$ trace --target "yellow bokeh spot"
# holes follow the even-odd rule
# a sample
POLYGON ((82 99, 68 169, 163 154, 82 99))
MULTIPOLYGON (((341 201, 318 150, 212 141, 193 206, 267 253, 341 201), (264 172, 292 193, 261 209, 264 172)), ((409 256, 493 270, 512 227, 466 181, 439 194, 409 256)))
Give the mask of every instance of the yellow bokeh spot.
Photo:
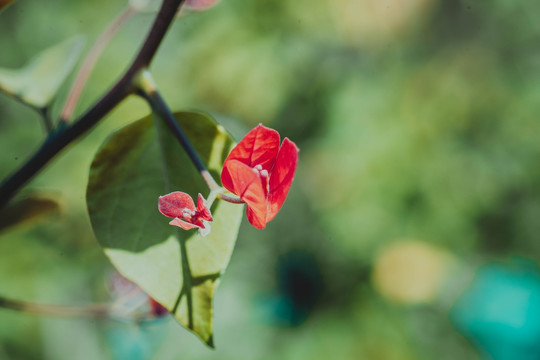
POLYGON ((384 247, 375 260, 372 276, 372 282, 375 289, 383 296, 392 301, 407 304, 413 304, 430 303, 435 299, 455 262, 454 258, 450 253, 423 242, 412 240, 403 240, 384 247))

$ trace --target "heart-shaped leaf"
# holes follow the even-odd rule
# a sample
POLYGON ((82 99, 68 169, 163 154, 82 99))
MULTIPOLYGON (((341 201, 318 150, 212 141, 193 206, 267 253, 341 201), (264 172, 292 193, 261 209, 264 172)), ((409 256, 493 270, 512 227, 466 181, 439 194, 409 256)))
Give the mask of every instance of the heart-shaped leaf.
POLYGON ((83 48, 85 40, 81 37, 77 36, 63 42, 47 49, 39 54, 26 65, 19 69, 10 69, 0 68, 0 89, 27 104, 37 108, 44 108, 48 106, 56 94, 59 88, 66 78, 70 73, 77 62, 83 48))
MULTIPOLYGON (((170 220, 158 212, 158 196, 177 190, 197 196, 199 192, 207 196, 207 187, 178 142, 162 124, 149 116, 123 128, 108 138, 96 155, 91 166, 87 194, 88 209, 96 237, 115 266, 124 276, 134 282, 165 307, 187 328, 193 331, 209 346, 213 346, 212 329, 212 305, 213 295, 218 282, 228 263, 233 250, 242 216, 243 206, 216 200, 211 208, 213 218, 211 234, 201 237, 196 230, 185 231, 168 224, 170 220)), ((229 134, 206 115, 192 112, 178 112, 175 116, 210 172, 217 180, 225 158, 234 144, 229 134)))

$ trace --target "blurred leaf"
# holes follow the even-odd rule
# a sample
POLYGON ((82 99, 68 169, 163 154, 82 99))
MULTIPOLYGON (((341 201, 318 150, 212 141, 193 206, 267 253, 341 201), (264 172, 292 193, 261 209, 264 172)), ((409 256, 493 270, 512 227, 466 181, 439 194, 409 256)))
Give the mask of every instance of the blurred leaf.
POLYGON ((4 231, 14 226, 29 225, 47 215, 51 215, 60 211, 60 204, 55 200, 41 196, 37 194, 23 198, 14 200, 4 207, 0 209, 0 232, 4 231))
MULTIPOLYGON (((157 120, 154 127, 152 117, 148 116, 123 128, 111 136, 97 153, 91 166, 87 195, 90 218, 97 238, 114 265, 124 276, 134 282, 169 310, 186 327, 194 332, 209 346, 213 346, 212 329, 212 298, 219 279, 227 265, 235 244, 244 207, 217 200, 212 207, 213 220, 211 233, 203 238, 195 231, 184 231, 169 225, 169 220, 158 212, 158 196, 180 189, 195 197, 197 193, 206 191, 207 187, 176 139, 157 120)), ((202 160, 217 179, 225 158, 234 142, 224 129, 206 115, 190 112, 178 112, 175 116, 193 143, 202 160)))
POLYGON ((2 10, 8 5, 12 2, 14 1, 12 0, 0 0, 0 11, 2 10))
POLYGON ((59 88, 74 67, 80 55, 84 45, 84 38, 77 36, 49 48, 42 52, 25 66, 19 69, 10 69, 0 68, 0 90, 5 92, 34 107, 43 108, 49 104, 56 94, 59 88))

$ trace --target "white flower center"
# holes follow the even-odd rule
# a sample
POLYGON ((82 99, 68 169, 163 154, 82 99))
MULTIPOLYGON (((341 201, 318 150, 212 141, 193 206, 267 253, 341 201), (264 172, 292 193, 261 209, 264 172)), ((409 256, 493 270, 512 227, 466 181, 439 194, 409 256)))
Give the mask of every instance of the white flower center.
POLYGON ((196 212, 187 208, 184 208, 182 211, 182 217, 187 220, 190 220, 196 213, 196 212))
POLYGON ((262 165, 258 164, 253 167, 253 171, 259 175, 262 179, 267 191, 269 190, 269 174, 268 170, 262 168, 262 165))
POLYGON ((255 172, 259 174, 260 176, 264 177, 268 177, 269 175, 268 171, 267 170, 262 168, 262 165, 258 164, 253 168, 255 172))

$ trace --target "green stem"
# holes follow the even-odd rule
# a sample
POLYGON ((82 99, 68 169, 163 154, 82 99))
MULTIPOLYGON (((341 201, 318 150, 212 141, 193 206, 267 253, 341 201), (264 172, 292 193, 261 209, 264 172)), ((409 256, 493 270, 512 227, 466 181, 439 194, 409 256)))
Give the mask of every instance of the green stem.
POLYGON ((37 110, 39 113, 43 121, 44 126, 47 134, 49 134, 53 131, 54 127, 50 116, 50 109, 47 105, 46 107, 38 108, 37 110))
POLYGON ((53 158, 66 146, 92 128, 126 97, 134 92, 132 81, 141 70, 148 67, 183 1, 184 0, 164 0, 161 7, 143 45, 129 68, 116 84, 91 108, 70 126, 64 127, 43 143, 36 153, 19 169, 0 184, 0 207, 4 206, 15 194, 19 189, 31 179, 53 158))

